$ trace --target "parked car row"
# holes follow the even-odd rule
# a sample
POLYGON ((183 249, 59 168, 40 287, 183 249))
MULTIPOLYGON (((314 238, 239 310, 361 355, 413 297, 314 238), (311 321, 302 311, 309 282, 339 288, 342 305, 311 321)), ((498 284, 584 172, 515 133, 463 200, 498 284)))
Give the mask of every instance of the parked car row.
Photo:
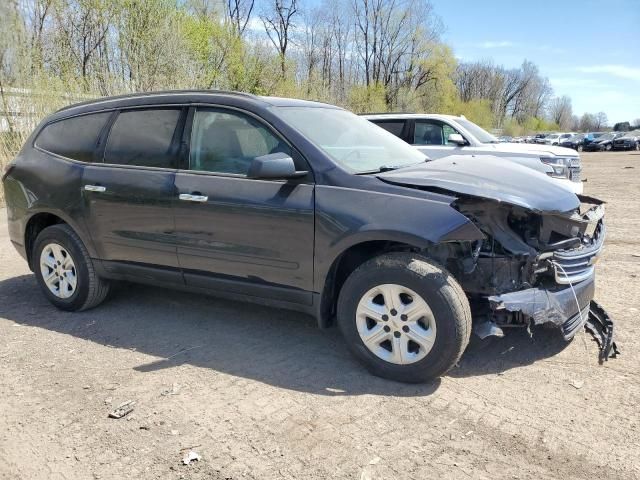
POLYGON ((587 151, 635 150, 640 150, 640 130, 636 130, 631 132, 600 132, 578 133, 564 133, 538 134, 534 136, 518 137, 509 137, 505 136, 499 137, 499 141, 507 143, 522 143, 557 146, 571 149, 578 152, 587 151))
POLYGON ((482 338, 503 333, 502 329, 546 323, 557 327, 568 341, 587 323, 602 333, 602 357, 614 351, 612 321, 594 301, 596 261, 605 239, 604 206, 597 199, 575 195, 565 185, 579 186, 580 159, 575 151, 559 147, 505 144, 465 118, 442 115, 369 115, 366 120, 340 108, 320 103, 229 92, 183 91, 113 97, 67 107, 45 118, 1 176, 7 202, 9 238, 35 275, 43 295, 57 308, 68 311, 86 310, 104 302, 113 281, 126 280, 292 309, 312 314, 322 328, 337 323, 351 351, 376 375, 414 383, 442 375, 459 361, 473 331, 482 338))

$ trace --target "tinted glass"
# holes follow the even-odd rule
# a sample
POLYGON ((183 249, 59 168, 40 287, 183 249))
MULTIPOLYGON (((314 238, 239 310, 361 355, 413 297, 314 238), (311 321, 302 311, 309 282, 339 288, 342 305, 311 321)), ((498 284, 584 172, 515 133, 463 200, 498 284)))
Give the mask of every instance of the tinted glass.
POLYGON ((444 145, 443 127, 439 123, 421 122, 415 122, 414 143, 416 145, 444 145))
POLYGON ((292 156, 291 148, 259 122, 251 117, 238 113, 221 110, 208 109, 195 111, 191 136, 190 161, 190 170, 246 175, 253 159, 264 155, 281 152, 292 156))
POLYGON ((402 137, 402 132, 404 127, 405 121, 374 121, 373 123, 400 138, 402 137))
POLYGON ((165 168, 175 168, 177 163, 177 149, 172 142, 180 114, 181 109, 151 109, 147 110, 122 111, 111 128, 105 151, 104 163, 165 168))
POLYGON ((93 154, 101 131, 110 115, 110 113, 84 115, 55 122, 46 126, 38 136, 35 143, 38 147, 53 153, 76 160, 90 163, 93 159, 93 154))

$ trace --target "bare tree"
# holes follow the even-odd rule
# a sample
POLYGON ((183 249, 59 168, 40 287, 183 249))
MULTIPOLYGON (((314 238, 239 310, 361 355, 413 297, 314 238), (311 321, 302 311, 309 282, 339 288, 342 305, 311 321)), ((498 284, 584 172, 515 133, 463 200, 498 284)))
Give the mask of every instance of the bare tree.
POLYGON ((555 97, 551 102, 549 109, 549 113, 551 120, 555 123, 562 129, 566 129, 570 128, 572 119, 572 106, 571 97, 565 95, 561 97, 555 97))
POLYGON ((244 33, 250 20, 255 4, 255 0, 227 0, 227 13, 233 27, 237 35, 242 36, 244 33))
POLYGON ((66 0, 60 4, 56 11, 56 22, 62 33, 63 41, 66 47, 66 51, 70 53, 78 68, 87 90, 89 89, 88 78, 90 64, 95 54, 105 42, 106 35, 110 27, 113 14, 102 0, 85 0, 77 2, 66 0))
POLYGON ((286 76, 286 55, 291 39, 292 30, 295 28, 294 20, 298 11, 298 5, 297 0, 275 0, 267 7, 267 11, 261 15, 261 19, 268 37, 278 52, 280 62, 282 79, 286 76))
POLYGON ((597 120, 596 116, 590 113, 585 112, 580 118, 578 126, 579 130, 586 132, 591 132, 589 131, 597 130, 598 127, 596 126, 597 120))
POLYGON ((599 131, 607 126, 608 120, 606 113, 601 111, 596 114, 594 118, 595 118, 594 125, 594 129, 599 131))

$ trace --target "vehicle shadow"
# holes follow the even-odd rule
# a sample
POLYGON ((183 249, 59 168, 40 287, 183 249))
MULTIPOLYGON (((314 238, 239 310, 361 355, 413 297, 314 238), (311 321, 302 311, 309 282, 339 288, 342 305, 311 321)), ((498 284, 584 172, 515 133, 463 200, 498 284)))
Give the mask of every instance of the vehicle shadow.
MULTIPOLYGON (((429 395, 438 389, 440 381, 417 385, 408 385, 384 380, 370 375, 351 357, 337 329, 319 330, 311 317, 303 314, 187 293, 130 284, 118 284, 107 301, 98 308, 86 312, 70 313, 57 310, 40 294, 34 275, 25 275, 0 281, 0 316, 20 324, 46 329, 117 348, 132 349, 158 358, 133 367, 138 372, 149 372, 188 364, 262 382, 283 388, 323 395, 349 395, 368 394, 406 396, 429 395)), ((458 377, 494 374, 552 356, 567 345, 556 331, 541 330, 531 338, 523 330, 509 333, 505 338, 473 345, 448 375, 458 377)))

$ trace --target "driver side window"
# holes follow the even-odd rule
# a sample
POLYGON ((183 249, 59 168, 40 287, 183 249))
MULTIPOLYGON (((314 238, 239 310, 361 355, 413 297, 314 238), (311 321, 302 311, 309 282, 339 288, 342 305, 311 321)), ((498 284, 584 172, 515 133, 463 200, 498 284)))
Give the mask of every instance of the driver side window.
POLYGON ((443 129, 441 124, 424 121, 416 121, 414 135, 414 145, 444 145, 443 129))
POLYGON ((277 137, 258 121, 244 114, 217 109, 200 109, 195 112, 191 134, 190 165, 191 170, 242 175, 246 175, 251 163, 256 157, 279 152, 292 156, 291 148, 283 141, 277 137))

